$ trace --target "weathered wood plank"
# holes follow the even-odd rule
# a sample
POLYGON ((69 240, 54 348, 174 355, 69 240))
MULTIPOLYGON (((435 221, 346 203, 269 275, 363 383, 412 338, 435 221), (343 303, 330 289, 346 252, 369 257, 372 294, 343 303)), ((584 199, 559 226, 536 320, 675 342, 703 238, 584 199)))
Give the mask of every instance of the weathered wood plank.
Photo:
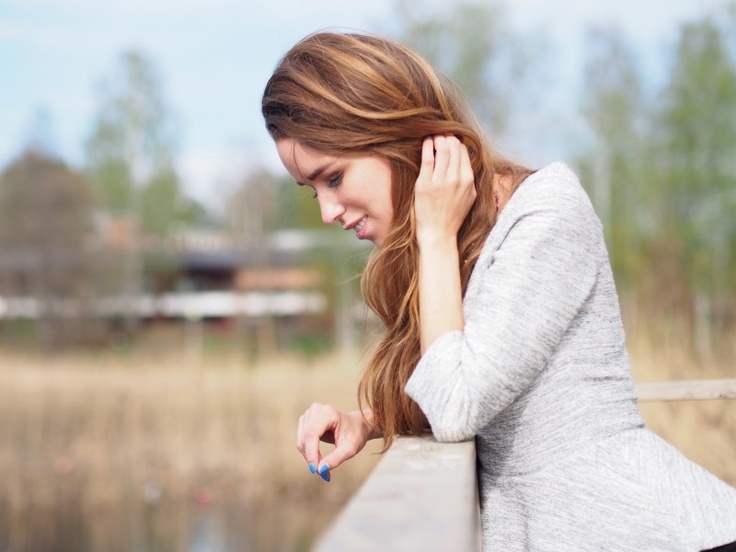
POLYGON ((365 483, 353 497, 331 527, 316 544, 314 552, 421 551, 479 551, 481 546, 478 509, 475 441, 447 444, 439 443, 431 437, 403 437, 398 439, 386 453, 365 483))
POLYGON ((690 400, 736 399, 736 379, 712 379, 710 380, 686 380, 663 382, 640 383, 636 385, 636 391, 640 401, 667 401, 690 400))

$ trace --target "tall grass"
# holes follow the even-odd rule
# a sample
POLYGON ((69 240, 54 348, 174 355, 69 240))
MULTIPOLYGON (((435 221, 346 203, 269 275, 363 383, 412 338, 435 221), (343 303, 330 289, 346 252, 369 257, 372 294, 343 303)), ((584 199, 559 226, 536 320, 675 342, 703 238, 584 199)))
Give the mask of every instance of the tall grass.
MULTIPOLYGON (((676 446, 688 457, 730 484, 736 487, 736 399, 726 400, 676 401, 640 403, 642 413, 648 427, 676 446)), ((664 322, 669 328, 652 328, 653 318, 646 317, 639 320, 630 315, 628 319, 627 341, 632 359, 632 369, 635 381, 640 382, 701 379, 736 378, 736 333, 718 335, 718 345, 708 354, 696 353, 689 344, 688 329, 664 322)))
MULTIPOLYGON (((182 347, 159 352, 144 349, 124 354, 66 354, 50 358, 4 352, 0 358, 0 550, 50 551, 57 550, 304 550, 327 525, 376 464, 380 443, 372 443, 361 455, 334 472, 329 485, 310 473, 294 446, 296 419, 312 401, 327 402, 343 408, 355 408, 355 390, 361 357, 329 355, 306 360, 287 356, 262 359, 255 364, 233 350, 208 355, 182 347)), ((736 484, 736 400, 642 404, 643 414, 650 427, 680 448, 685 454, 731 484, 736 484)), ((635 379, 641 381, 734 376, 733 356, 700 360, 676 343, 654 343, 636 330, 629 339, 635 379)))
MULTIPOLYGON (((186 354, 171 353, 127 357, 70 355, 50 359, 4 354, 0 358, 0 432, 3 436, 0 447, 0 511, 8 514, 0 519, 0 550, 130 550, 151 539, 153 533, 169 532, 167 541, 196 539, 176 524, 193 524, 194 516, 221 506, 241 511, 241 521, 258 550, 295 550, 307 545, 326 524, 371 469, 378 456, 368 453, 336 472, 330 485, 311 475, 294 446, 296 419, 312 401, 330 402, 348 408, 354 407, 356 363, 342 364, 338 357, 324 357, 306 364, 298 358, 266 359, 254 366, 231 354, 194 359, 186 354), (105 514, 119 527, 115 545, 106 541, 111 530, 99 531, 88 521, 95 518, 103 526, 105 514), (145 528, 146 518, 158 511, 166 511, 168 528, 145 528)), ((182 542, 169 542, 178 550, 186 550, 182 542)))

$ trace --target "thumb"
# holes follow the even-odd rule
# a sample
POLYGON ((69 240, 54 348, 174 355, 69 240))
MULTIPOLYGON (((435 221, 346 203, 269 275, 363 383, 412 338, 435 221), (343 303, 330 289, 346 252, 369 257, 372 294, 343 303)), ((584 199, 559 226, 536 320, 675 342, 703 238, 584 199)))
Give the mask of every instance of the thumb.
POLYGON ((353 444, 342 442, 334 449, 329 453, 323 456, 318 467, 318 472, 326 481, 330 481, 330 471, 338 467, 343 463, 357 454, 358 448, 353 444))

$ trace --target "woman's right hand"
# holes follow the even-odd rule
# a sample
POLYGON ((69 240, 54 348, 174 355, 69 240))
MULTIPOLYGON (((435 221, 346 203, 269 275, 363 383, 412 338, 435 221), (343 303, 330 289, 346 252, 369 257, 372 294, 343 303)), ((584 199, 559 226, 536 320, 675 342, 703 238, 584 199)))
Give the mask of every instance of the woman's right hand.
POLYGON ((313 403, 299 419, 297 433, 297 448, 307 461, 311 472, 318 473, 326 481, 330 481, 330 471, 354 456, 363 449, 367 441, 378 436, 372 425, 372 413, 369 409, 362 411, 345 412, 329 405, 313 403), (334 444, 335 448, 323 457, 320 450, 320 441, 334 444))
POLYGON ((431 240, 430 246, 434 245, 434 240, 450 238, 452 243, 456 245, 456 237, 460 228, 476 199, 475 178, 467 147, 455 135, 437 135, 426 138, 423 142, 421 164, 415 187, 415 210, 417 239, 421 248, 424 238, 431 240))

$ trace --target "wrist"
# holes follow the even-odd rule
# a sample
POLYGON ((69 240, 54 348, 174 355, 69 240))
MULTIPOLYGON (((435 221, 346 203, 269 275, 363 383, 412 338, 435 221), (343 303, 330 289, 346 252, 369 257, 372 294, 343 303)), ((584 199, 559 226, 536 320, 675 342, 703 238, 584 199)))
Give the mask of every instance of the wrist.
POLYGON ((430 230, 418 230, 416 236, 418 246, 420 250, 431 250, 442 249, 444 250, 453 249, 457 250, 457 238, 456 234, 430 230))
POLYGON ((379 429, 375 427, 373 413, 369 407, 361 411, 357 410, 351 413, 361 425, 363 432, 366 437, 366 441, 374 439, 381 438, 382 434, 379 429))

